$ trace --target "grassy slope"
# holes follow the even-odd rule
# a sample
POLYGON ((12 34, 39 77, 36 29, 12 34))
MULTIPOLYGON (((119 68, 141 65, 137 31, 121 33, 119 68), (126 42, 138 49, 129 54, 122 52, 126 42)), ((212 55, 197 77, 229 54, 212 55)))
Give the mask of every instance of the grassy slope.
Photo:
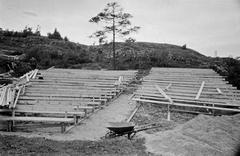
MULTIPOLYGON (((79 64, 97 62, 101 64, 105 67, 109 67, 109 64, 111 64, 111 59, 112 54, 111 49, 111 44, 100 46, 89 46, 78 44, 72 42, 68 42, 50 39, 46 37, 39 37, 29 36, 25 38, 21 37, 8 37, 0 36, 0 49, 12 50, 17 52, 18 54, 25 53, 27 54, 26 62, 32 57, 36 57, 37 61, 40 68, 46 68, 54 65, 60 67, 70 68, 75 67, 79 64)), ((178 46, 168 44, 150 43, 139 42, 135 43, 116 43, 117 60, 120 68, 126 69, 131 68, 143 68, 151 66, 155 66, 192 67, 200 67, 205 65, 208 59, 207 57, 193 50, 189 49, 184 49, 178 46)))
MULTIPOLYGON (((38 68, 47 68, 52 66, 63 67, 67 68, 78 63, 82 63, 91 62, 91 61, 87 52, 88 47, 84 45, 78 44, 71 42, 49 39, 47 37, 29 36, 25 38, 21 37, 8 37, 0 36, 0 50, 10 50, 15 51, 12 55, 18 54, 18 55, 22 54, 26 55, 25 59, 16 62, 16 69, 20 74, 20 75, 30 69, 30 60, 33 56, 35 58, 38 66, 38 68)), ((5 71, 8 69, 7 66, 6 61, 1 60, 1 67, 0 71, 5 71)))
MULTIPOLYGON (((133 69, 140 68, 147 68, 152 66, 167 67, 206 67, 209 63, 209 59, 205 56, 191 49, 185 49, 179 46, 168 44, 155 43, 139 42, 134 43, 116 43, 116 52, 118 69, 124 69, 129 68, 133 69)), ((106 57, 109 60, 112 56, 112 47, 111 43, 106 45, 94 47, 103 52, 99 57, 105 58, 104 62, 111 63, 106 61, 106 57)))

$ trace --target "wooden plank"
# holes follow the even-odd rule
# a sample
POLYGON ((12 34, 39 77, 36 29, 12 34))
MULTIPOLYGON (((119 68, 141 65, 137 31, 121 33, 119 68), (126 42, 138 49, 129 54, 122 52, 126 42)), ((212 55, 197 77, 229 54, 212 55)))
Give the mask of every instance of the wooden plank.
MULTIPOLYGON (((187 104, 175 103, 172 105, 181 106, 187 107, 200 108, 211 109, 216 110, 220 110, 234 112, 240 112, 240 109, 223 108, 221 107, 203 106, 197 105, 187 104)), ((133 98, 132 100, 144 102, 146 102, 160 104, 168 105, 170 103, 166 103, 153 100, 149 100, 139 99, 133 98)))
POLYGON ((165 90, 169 90, 169 89, 172 85, 172 83, 170 83, 165 89, 165 90))
POLYGON ((167 99, 168 99, 171 105, 173 103, 173 101, 161 88, 157 85, 155 85, 155 86, 160 93, 167 99))
POLYGON ((127 122, 130 122, 138 110, 141 106, 141 104, 139 104, 134 110, 131 114, 127 120, 127 122))
POLYGON ((221 90, 218 88, 216 88, 216 89, 219 94, 223 94, 221 90))
POLYGON ((199 90, 195 98, 195 99, 199 99, 200 96, 204 87, 205 81, 203 81, 199 90))
POLYGON ((57 122, 72 123, 74 122, 74 119, 72 118, 61 118, 45 117, 19 117, 21 116, 17 117, 19 116, 14 117, 4 116, 0 116, 0 120, 3 121, 24 121, 39 122, 57 122))
POLYGON ((2 91, 0 99, 0 106, 4 106, 6 102, 7 86, 5 86, 2 91))
MULTIPOLYGON (((173 104, 173 100, 161 89, 158 85, 155 85, 157 89, 165 98, 169 100, 170 104, 173 104)), ((168 103, 167 108, 167 120, 170 121, 170 106, 168 103)))
POLYGON ((20 95, 22 87, 21 86, 18 90, 18 92, 14 102, 12 106, 9 107, 11 108, 15 108, 20 95))

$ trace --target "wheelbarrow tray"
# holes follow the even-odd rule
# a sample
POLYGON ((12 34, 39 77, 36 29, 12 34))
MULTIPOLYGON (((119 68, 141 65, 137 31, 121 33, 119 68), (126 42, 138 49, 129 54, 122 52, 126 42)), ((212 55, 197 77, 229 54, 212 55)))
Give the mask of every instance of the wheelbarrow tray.
POLYGON ((123 134, 127 132, 130 132, 134 130, 134 125, 132 123, 124 122, 109 122, 109 126, 107 128, 111 131, 112 131, 117 134, 123 134))

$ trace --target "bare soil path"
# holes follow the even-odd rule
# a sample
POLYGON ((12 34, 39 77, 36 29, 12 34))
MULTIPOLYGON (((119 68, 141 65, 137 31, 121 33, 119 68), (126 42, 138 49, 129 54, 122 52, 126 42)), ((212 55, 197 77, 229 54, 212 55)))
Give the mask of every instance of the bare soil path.
POLYGON ((37 131, 27 132, 11 132, 13 133, 5 132, 1 132, 2 134, 9 135, 18 135, 26 137, 44 137, 49 139, 58 140, 93 140, 91 141, 99 140, 105 135, 107 131, 106 127, 108 124, 108 122, 117 122, 124 121, 130 115, 132 111, 135 107, 135 103, 130 103, 129 98, 132 94, 121 94, 119 97, 112 101, 104 108, 96 112, 91 116, 87 119, 83 121, 83 123, 75 127, 65 134, 61 134, 60 131, 59 127, 57 128, 49 129, 40 129, 36 132, 37 131))
POLYGON ((89 119, 85 120, 83 124, 72 129, 68 135, 69 137, 73 137, 72 139, 76 138, 80 140, 98 140, 105 135, 107 131, 106 127, 108 124, 108 122, 118 122, 123 121, 129 116, 131 112, 135 107, 135 103, 129 103, 129 96, 131 95, 122 94, 122 95, 113 101, 108 106, 103 109, 92 115, 89 119))

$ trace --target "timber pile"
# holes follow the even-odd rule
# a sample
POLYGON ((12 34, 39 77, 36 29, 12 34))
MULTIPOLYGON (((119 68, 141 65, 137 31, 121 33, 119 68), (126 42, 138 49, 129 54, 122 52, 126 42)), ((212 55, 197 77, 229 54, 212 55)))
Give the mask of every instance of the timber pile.
POLYGON ((201 69, 179 68, 152 68, 149 75, 144 78, 141 87, 136 91, 131 99, 142 103, 150 103, 157 104, 163 106, 167 106, 168 114, 168 119, 170 119, 170 110, 183 111, 197 113, 207 113, 209 114, 220 113, 220 114, 228 112, 240 112, 240 91, 225 81, 224 77, 218 75, 217 73, 210 69, 201 69))
MULTIPOLYGON (((84 118, 93 113, 96 109, 100 109, 105 104, 112 99, 119 95, 126 85, 135 79, 136 71, 98 71, 88 70, 66 69, 60 69, 52 68, 47 70, 35 70, 22 76, 20 79, 25 79, 27 80, 21 88, 16 95, 14 104, 10 106, 11 110, 7 109, 2 109, 1 112, 11 111, 15 121, 28 121, 32 119, 37 122, 46 122, 49 118, 49 122, 55 121, 61 123, 65 122, 78 124, 80 118, 84 118), (41 119, 36 119, 37 117, 41 117, 41 119)), ((12 118, 3 117, 2 120, 6 121, 10 121, 12 118)), ((63 127, 61 131, 65 131, 65 127, 63 127)))

